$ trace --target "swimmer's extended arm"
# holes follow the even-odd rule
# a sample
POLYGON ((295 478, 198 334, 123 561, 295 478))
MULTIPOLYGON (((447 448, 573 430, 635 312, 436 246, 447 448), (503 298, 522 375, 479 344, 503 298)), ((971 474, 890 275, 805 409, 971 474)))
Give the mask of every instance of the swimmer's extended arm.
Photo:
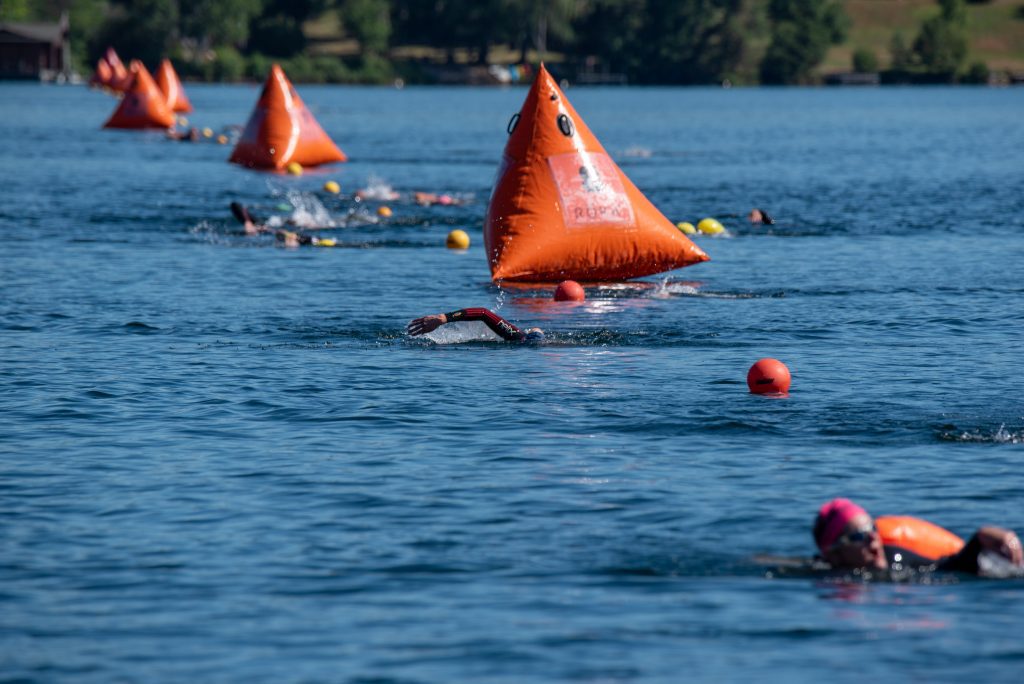
POLYGON ((979 529, 970 539, 961 551, 942 560, 938 568, 944 570, 978 574, 978 557, 981 551, 989 551, 999 554, 1011 562, 1014 566, 1021 567, 1024 563, 1024 555, 1019 538, 1013 531, 997 527, 987 526, 979 529))
POLYGON ((518 328, 496 314, 485 308, 469 308, 457 310, 446 314, 437 314, 416 319, 409 323, 407 329, 408 333, 413 336, 426 334, 447 323, 461 321, 482 321, 494 332, 507 341, 522 341, 526 335, 518 328))
POLYGON ((495 333, 507 341, 522 341, 525 337, 525 333, 515 326, 486 308, 469 308, 455 311, 445 314, 446 322, 465 321, 482 321, 495 333))

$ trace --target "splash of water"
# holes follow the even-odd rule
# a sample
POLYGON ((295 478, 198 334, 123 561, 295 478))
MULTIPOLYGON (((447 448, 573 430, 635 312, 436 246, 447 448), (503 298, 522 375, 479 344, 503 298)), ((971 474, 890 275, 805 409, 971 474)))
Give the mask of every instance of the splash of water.
POLYGON ((474 321, 463 321, 450 323, 422 336, 437 344, 445 345, 450 344, 458 344, 470 342, 488 342, 503 341, 501 337, 492 331, 482 322, 474 321))

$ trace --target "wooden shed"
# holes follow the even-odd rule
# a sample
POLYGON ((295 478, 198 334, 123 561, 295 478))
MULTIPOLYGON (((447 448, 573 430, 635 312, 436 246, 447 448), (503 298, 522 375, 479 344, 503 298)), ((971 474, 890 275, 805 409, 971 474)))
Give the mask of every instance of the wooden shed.
POLYGON ((71 68, 68 14, 63 12, 58 23, 0 22, 0 79, 60 80, 65 81, 71 79, 71 68))

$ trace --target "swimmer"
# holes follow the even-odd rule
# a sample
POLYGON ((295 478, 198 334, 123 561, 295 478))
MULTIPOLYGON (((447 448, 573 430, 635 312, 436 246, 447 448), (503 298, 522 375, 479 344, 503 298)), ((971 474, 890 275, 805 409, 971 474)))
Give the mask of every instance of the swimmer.
POLYGON ((285 247, 296 247, 304 245, 327 247, 333 247, 337 245, 337 241, 332 239, 325 239, 293 231, 274 229, 257 221, 243 204, 232 202, 230 206, 232 213, 238 222, 243 225, 244 234, 248 236, 254 236, 266 233, 273 233, 278 241, 282 241, 285 247))
POLYGON ((377 185, 366 188, 358 189, 354 194, 354 198, 358 201, 372 200, 375 201, 396 201, 400 199, 401 195, 389 186, 385 185, 377 185))
POLYGON ((749 213, 747 218, 751 224, 758 224, 773 225, 775 221, 764 209, 754 208, 749 213))
POLYGON ((920 571, 940 570, 979 574, 979 553, 990 552, 1003 557, 1017 568, 1024 567, 1024 556, 1020 541, 1014 531, 988 526, 980 528, 959 551, 935 559, 924 556, 914 550, 892 545, 886 546, 872 517, 862 508, 848 499, 839 498, 824 504, 819 511, 813 527, 813 535, 820 552, 820 558, 832 569, 854 569, 884 571, 902 570, 908 568, 920 571))
POLYGON ((407 331, 410 336, 419 336, 430 332, 447 323, 467 321, 483 321, 489 329, 506 341, 521 342, 538 342, 544 339, 544 332, 538 327, 522 330, 486 308, 469 308, 446 313, 431 315, 415 319, 408 324, 407 331))
POLYGON ((167 137, 172 140, 187 142, 198 142, 202 139, 198 128, 193 127, 185 131, 167 130, 167 137))
POLYGON ((447 194, 438 194, 423 192, 414 192, 414 201, 418 204, 422 206, 442 205, 443 206, 455 206, 464 204, 464 201, 447 194))
POLYGON ((245 235, 252 236, 267 232, 271 230, 265 225, 258 222, 251 214, 245 206, 237 202, 231 202, 230 207, 232 214, 239 223, 243 225, 245 235))

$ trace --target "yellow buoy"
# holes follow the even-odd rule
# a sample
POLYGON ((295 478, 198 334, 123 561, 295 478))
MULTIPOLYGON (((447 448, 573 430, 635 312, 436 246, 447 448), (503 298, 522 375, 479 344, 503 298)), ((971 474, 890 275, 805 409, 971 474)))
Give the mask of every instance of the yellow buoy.
POLYGON ((321 247, 335 247, 337 243, 337 240, 333 238, 320 238, 313 244, 321 247))
POLYGON ((680 231, 687 235, 692 235, 696 234, 697 230, 692 223, 683 221, 677 223, 676 226, 680 231))
POLYGON ((287 164, 286 169, 287 173, 297 176, 301 176, 303 172, 303 167, 297 162, 291 162, 287 164))
POLYGON ((470 237, 465 231, 458 229, 451 231, 448 235, 446 241, 447 248, 452 249, 467 249, 470 245, 470 237))
POLYGON ((213 136, 213 131, 210 127, 206 127, 202 129, 202 135, 206 138, 212 138, 213 136))
POLYGON ((336 194, 340 193, 340 185, 335 181, 331 180, 326 182, 323 187, 325 191, 332 194, 336 194))
POLYGON ((224 145, 228 143, 228 138, 226 135, 222 134, 218 135, 216 139, 218 144, 224 145))
POLYGON ((178 124, 182 127, 188 127, 189 123, 188 117, 180 116, 178 118, 178 124))
POLYGON ((697 229, 702 233, 709 235, 721 234, 721 233, 725 232, 725 228, 720 222, 713 218, 703 218, 697 225, 697 229))
POLYGON ((388 217, 392 216, 393 212, 388 206, 382 206, 377 209, 377 214, 382 217, 388 217))

